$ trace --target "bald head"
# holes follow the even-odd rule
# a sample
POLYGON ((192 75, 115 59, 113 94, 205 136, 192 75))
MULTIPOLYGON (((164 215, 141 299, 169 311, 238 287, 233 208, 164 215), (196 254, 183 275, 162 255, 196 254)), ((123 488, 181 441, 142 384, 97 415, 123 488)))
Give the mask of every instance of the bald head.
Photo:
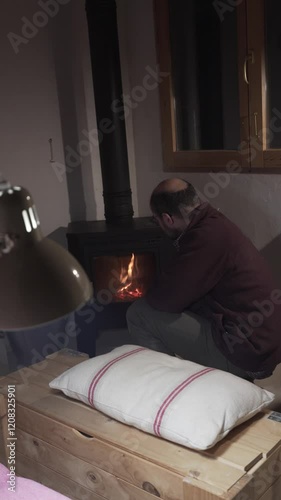
POLYGON ((155 215, 160 216, 165 213, 175 216, 182 217, 186 215, 200 205, 200 200, 193 186, 186 181, 178 178, 171 178, 163 181, 155 188, 151 196, 150 202, 151 210, 155 215))
POLYGON ((177 178, 170 178, 172 179, 167 179, 163 181, 155 188, 153 192, 154 194, 165 193, 174 193, 180 191, 186 190, 189 186, 189 183, 181 179, 177 178))

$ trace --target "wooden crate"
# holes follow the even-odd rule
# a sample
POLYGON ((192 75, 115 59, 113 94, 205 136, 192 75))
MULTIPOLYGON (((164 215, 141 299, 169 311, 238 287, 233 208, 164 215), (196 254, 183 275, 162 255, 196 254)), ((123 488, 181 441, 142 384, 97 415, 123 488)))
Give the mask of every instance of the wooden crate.
POLYGON ((1 420, 0 447, 0 459, 4 464, 7 439, 7 404, 6 397, 8 384, 16 384, 16 474, 36 480, 74 499, 85 500, 152 500, 158 498, 165 500, 281 500, 281 423, 270 419, 271 412, 263 412, 231 432, 223 441, 207 452, 196 452, 145 433, 120 423, 81 403, 68 398, 61 393, 50 389, 47 383, 70 367, 84 360, 86 356, 64 350, 44 361, 0 379, 0 416, 1 420))

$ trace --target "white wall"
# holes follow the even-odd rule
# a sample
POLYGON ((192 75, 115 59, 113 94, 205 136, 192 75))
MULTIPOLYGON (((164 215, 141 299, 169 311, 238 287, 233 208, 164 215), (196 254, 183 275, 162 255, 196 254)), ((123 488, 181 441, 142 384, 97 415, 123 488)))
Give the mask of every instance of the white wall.
POLYGON ((18 45, 19 53, 16 55, 6 35, 11 32, 20 35, 24 22, 20 19, 25 15, 29 20, 38 10, 37 2, 30 0, 23 2, 19 0, 3 0, 0 21, 1 41, 0 45, 1 77, 0 107, 1 111, 0 128, 0 145, 1 157, 0 172, 13 183, 22 185, 29 189, 35 200, 45 234, 59 226, 66 225, 69 219, 66 182, 59 183, 49 163, 50 155, 48 139, 53 137, 55 154, 58 161, 63 162, 63 155, 60 119, 53 63, 53 56, 48 36, 49 32, 48 26, 40 30, 38 34, 26 44, 18 45))
MULTIPOLYGON (((232 175, 228 186, 224 188, 218 188, 215 198, 210 197, 210 201, 214 206, 218 207, 237 224, 249 236, 259 249, 263 249, 281 234, 281 174, 241 174, 239 175, 232 175)), ((149 197, 152 190, 162 179, 175 175, 163 172, 163 164, 161 142, 159 98, 158 89, 149 92, 147 98, 132 112, 133 120, 137 179, 139 210, 140 216, 145 216, 149 214, 149 197)), ((146 73, 146 65, 155 68, 157 63, 153 14, 153 0, 127 0, 127 9, 128 50, 129 70, 132 88, 136 85, 140 85, 146 73)), ((206 196, 209 192, 209 183, 214 181, 223 183, 225 179, 205 173, 177 174, 189 180, 206 196)), ((278 247, 281 256, 281 243, 278 247)), ((276 260, 279 255, 275 255, 276 260)))
MULTIPOLYGON (((66 0, 55 0, 58 7, 56 15, 47 15, 45 26, 35 30, 34 35, 29 31, 30 38, 23 32, 26 22, 23 17, 32 22, 44 22, 37 13, 43 11, 42 5, 48 5, 48 0, 3 0, 0 28, 1 85, 0 104, 1 113, 0 130, 1 165, 0 172, 14 183, 27 187, 33 195, 39 212, 44 233, 48 234, 61 226, 66 226, 70 220, 95 220, 104 219, 104 209, 99 147, 93 145, 89 154, 81 154, 81 164, 74 167, 68 153, 69 149, 79 156, 79 143, 86 140, 83 131, 91 131, 97 128, 88 35, 88 31, 84 1, 66 0), (22 37, 16 54, 7 36, 10 32, 22 37), (53 138, 54 164, 50 164, 49 138, 53 138), (71 167, 67 176, 62 173, 63 166, 71 167)), ((127 66, 127 44, 124 9, 125 4, 121 1, 118 10, 124 93, 128 92, 130 87, 127 66)), ((138 212, 132 117, 129 117, 127 124, 128 144, 131 182, 135 216, 138 212)))

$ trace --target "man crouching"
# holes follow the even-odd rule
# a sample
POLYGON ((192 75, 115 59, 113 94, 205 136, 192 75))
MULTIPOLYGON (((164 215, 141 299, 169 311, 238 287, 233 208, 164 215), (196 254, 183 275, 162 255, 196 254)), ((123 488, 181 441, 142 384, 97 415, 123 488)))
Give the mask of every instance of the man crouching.
POLYGON ((157 280, 145 297, 134 302, 127 312, 127 323, 133 342, 151 349, 180 357, 197 363, 226 371, 249 380, 260 379, 270 376, 277 364, 281 362, 281 291, 277 289, 270 271, 263 258, 248 238, 243 235, 239 228, 208 203, 201 201, 192 185, 182 179, 169 179, 159 184, 151 195, 150 205, 154 218, 165 233, 174 240, 178 253, 177 257, 170 267, 157 280))

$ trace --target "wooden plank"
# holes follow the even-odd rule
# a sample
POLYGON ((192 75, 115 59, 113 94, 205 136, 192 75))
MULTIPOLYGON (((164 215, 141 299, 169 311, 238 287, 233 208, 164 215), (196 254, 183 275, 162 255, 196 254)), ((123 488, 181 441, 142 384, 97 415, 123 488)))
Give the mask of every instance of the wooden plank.
POLYGON ((191 450, 148 434, 113 420, 87 406, 62 397, 51 395, 40 399, 35 397, 29 407, 36 411, 65 424, 79 431, 95 437, 129 452, 133 452, 137 455, 156 464, 163 466, 172 471, 186 476, 191 471, 196 471, 204 482, 220 486, 223 490, 229 489, 244 473, 240 470, 191 450))
MULTIPOLYGON (((14 372, 3 378, 0 382, 0 392, 4 393, 6 392, 2 390, 9 384, 14 383, 18 386, 22 385, 23 386, 33 385, 45 388, 45 394, 49 393, 51 390, 49 387, 49 382, 69 369, 66 365, 51 359, 32 365, 32 367, 26 367, 14 372)), ((19 390, 19 386, 17 389, 19 390)))
POLYGON ((131 483, 140 488, 145 484, 152 484, 164 499, 179 500, 182 496, 182 484, 183 476, 169 471, 166 469, 125 451, 112 446, 97 439, 84 436, 77 431, 47 417, 45 417, 26 408, 19 406, 17 410, 17 428, 22 430, 71 454, 124 480, 131 483))
MULTIPOLYGON (((31 385, 18 384, 16 387, 16 404, 22 404, 26 406, 32 405, 32 403, 37 401, 41 398, 51 393, 51 389, 49 388, 39 386, 31 385)), ((0 388, 0 393, 6 396, 7 390, 7 386, 0 388)))
MULTIPOLYGON (((221 470, 222 465, 227 466, 221 462, 226 459, 218 453, 216 464, 209 457, 209 463, 204 459, 203 455, 164 441, 110 419, 81 403, 70 400, 61 395, 47 396, 53 392, 49 389, 32 386, 17 386, 17 402, 48 413, 50 417, 60 420, 72 419, 66 423, 77 430, 96 437, 109 443, 132 452, 143 458, 153 462, 158 465, 165 466, 171 471, 191 477, 199 473, 200 479, 207 484, 219 485, 224 492, 236 482, 237 477, 233 477, 234 469, 230 466, 232 481, 225 486, 217 482, 217 475, 224 476, 229 472, 221 470), (176 451, 181 453, 181 458, 184 458, 184 462, 171 460, 175 455, 176 451), (216 471, 215 475, 209 465, 211 463, 216 471), (77 425, 82 422, 82 428, 77 425), (208 468, 209 475, 205 472, 208 468), (198 464, 198 456, 200 459, 198 464)), ((257 450, 255 445, 260 440, 261 432, 267 442, 267 448, 271 449, 279 443, 281 430, 275 435, 272 429, 280 430, 279 424, 265 419, 259 418, 250 425, 245 423, 246 442, 249 442, 249 433, 253 435, 253 429, 259 424, 263 426, 254 431, 254 441, 250 444, 256 455, 257 450)), ((247 467, 245 459, 240 466, 247 467)), ((242 437, 241 446, 245 438, 240 430, 242 437)), ((239 478, 243 475, 241 470, 239 478)), ((237 464, 237 459, 233 459, 237 464)))
POLYGON ((61 374, 66 371, 69 368, 58 360, 48 359, 45 360, 39 363, 32 365, 32 367, 28 368, 33 370, 31 371, 35 371, 39 373, 44 373, 44 372, 55 377, 59 376, 61 374))
MULTIPOLYGON (((150 491, 154 491, 155 496, 144 490, 126 482, 115 476, 76 457, 22 431, 18 429, 17 434, 18 439, 17 446, 19 453, 57 472, 70 479, 75 478, 75 480, 80 486, 85 487, 96 494, 108 499, 115 499, 130 498, 130 500, 152 500, 156 496, 160 498, 160 495, 153 485, 150 485, 150 491)), ((145 487, 149 483, 144 483, 145 487)))
POLYGON ((249 143, 250 131, 249 108, 249 87, 246 82, 244 76, 244 64, 247 54, 247 9, 246 2, 242 1, 236 6, 237 20, 237 26, 238 70, 239 96, 240 122, 241 157, 241 161, 243 169, 250 170, 251 164, 249 143))
POLYGON ((253 446, 249 447, 245 444, 232 440, 225 439, 219 443, 215 446, 205 452, 209 457, 218 458, 222 461, 230 465, 237 467, 243 471, 248 471, 257 463, 264 457, 262 451, 257 449, 253 446))
MULTIPOLYGON (((221 490, 215 487, 208 485, 202 487, 202 484, 194 479, 190 478, 185 478, 183 485, 184 500, 217 500, 221 499, 222 500, 226 499, 226 493, 221 490)), ((244 499, 247 500, 249 499, 244 499)))
POLYGON ((15 372, 10 373, 9 375, 0 379, 0 387, 6 386, 10 383, 14 383, 18 385, 23 384, 33 384, 48 389, 48 385, 53 379, 74 366, 88 359, 88 355, 84 354, 76 356, 68 353, 69 350, 65 350, 66 352, 62 351, 51 355, 45 360, 37 364, 31 365, 33 366, 23 368, 15 372))
POLYGON ((62 494, 73 500, 104 500, 104 498, 81 486, 75 482, 36 462, 18 453, 17 456, 17 467, 16 465, 17 474, 21 476, 35 481, 48 487, 49 488, 62 494))
POLYGON ((0 393, 0 463, 4 464, 5 466, 7 463, 7 433, 8 429, 7 414, 7 407, 5 398, 0 393))
MULTIPOLYGON (((229 500, 260 500, 261 496, 265 494, 268 489, 278 480, 281 474, 281 445, 279 448, 272 454, 261 462, 259 467, 254 467, 252 471, 242 478, 230 489, 226 498, 229 500), (244 495, 240 495, 242 491, 244 495), (245 478, 249 479, 246 482, 245 478)), ((281 496, 277 496, 274 500, 281 498, 281 496)))
POLYGON ((50 359, 51 360, 46 360, 28 367, 23 368, 15 372, 13 372, 8 375, 1 380, 1 385, 10 383, 11 380, 16 379, 18 384, 28 384, 30 378, 36 375, 46 374, 51 375, 53 379, 61 374, 66 371, 67 371, 68 367, 66 365, 50 359))
MULTIPOLYGON (((219 170, 228 173, 236 173, 243 170, 242 157, 239 151, 233 150, 218 150, 178 151, 173 152, 173 161, 169 168, 165 168, 165 171, 171 171, 182 172, 195 169, 196 171, 200 169, 205 170, 210 169, 214 171, 219 170), (236 165, 235 170, 233 170, 232 162, 237 162, 236 165)), ((244 164, 245 170, 250 170, 250 164, 244 164)))
MULTIPOLYGON (((88 359, 88 355, 83 353, 79 353, 75 355, 76 351, 65 349, 49 356, 44 360, 29 367, 25 367, 0 378, 0 388, 11 383, 23 384, 34 383, 35 381, 35 377, 40 375, 44 376, 47 375, 46 380, 46 388, 48 384, 48 381, 53 379, 69 369, 70 368, 88 359)), ((35 382, 38 386, 38 381, 35 382)))
POLYGON ((69 367, 77 366, 76 365, 89 359, 89 355, 85 353, 83 353, 79 351, 73 351, 75 350, 65 348, 60 351, 53 353, 46 357, 46 359, 50 359, 66 365, 69 367))
POLYGON ((281 478, 280 476, 269 489, 264 494, 260 499, 261 500, 276 500, 281 498, 281 478))
POLYGON ((250 86, 249 101, 250 123, 252 167, 261 169, 264 165, 264 158, 263 153, 267 146, 267 136, 266 131, 268 126, 267 91, 266 72, 265 49, 264 0, 247 0, 248 36, 248 49, 254 52, 254 62, 248 64, 248 71, 250 86))
POLYGON ((4 437, 2 426, 2 420, 0 420, 0 463, 5 465, 7 464, 6 453, 6 444, 7 444, 4 437))
POLYGON ((274 168, 281 168, 281 149, 272 149, 264 151, 264 165, 267 169, 274 168))
POLYGON ((6 402, 4 396, 5 395, 0 394, 0 419, 6 417, 7 413, 7 407, 6 402))
MULTIPOLYGON (((260 460, 261 454, 273 460, 275 451, 279 453, 281 436, 281 424, 267 419, 270 412, 257 416, 230 433, 227 438, 220 443, 215 448, 203 453, 199 453, 155 437, 120 423, 81 403, 67 398, 59 392, 51 390, 47 385, 55 370, 56 374, 64 372, 67 365, 50 359, 40 373, 32 368, 26 385, 19 384, 16 391, 17 407, 17 428, 32 434, 54 446, 58 446, 68 454, 77 454, 80 459, 103 471, 114 474, 121 481, 132 484, 139 490, 144 484, 153 486, 164 499, 179 500, 182 496, 182 476, 185 476, 185 482, 196 491, 204 491, 204 495, 217 495, 213 498, 236 498, 239 487, 248 475, 243 472, 251 467, 249 472, 260 473, 267 460, 260 460)), ((10 379, 6 377, 0 381, 5 390, 10 379)))
MULTIPOLYGON (((5 377, 0 380, 0 393, 4 395, 6 394, 8 385, 12 384, 17 385, 19 385, 19 381, 18 377, 15 375, 16 373, 16 371, 14 375, 13 377, 9 375, 10 376, 5 377)), ((22 381, 20 381, 21 385, 22 383, 22 381)))
POLYGON ((55 419, 64 423, 68 419, 67 424, 81 432, 97 437, 134 453, 138 450, 138 455, 159 465, 164 466, 174 472, 187 475, 190 471, 192 475, 195 466, 200 469, 201 476, 206 478, 206 481, 225 483, 227 477, 227 487, 229 487, 242 475, 242 471, 236 471, 222 463, 218 463, 215 468, 213 459, 208 459, 197 453, 147 434, 110 419, 81 403, 68 399, 63 396, 55 396, 45 397, 51 390, 34 386, 24 386, 20 385, 17 389, 17 402, 21 404, 38 410, 55 419))
MULTIPOLYGON (((54 379, 54 376, 44 372, 36 372, 35 370, 31 369, 30 370, 28 374, 28 378, 26 380, 25 386, 32 385, 38 386, 43 388, 44 389, 48 388, 49 383, 54 379)), ((23 385, 23 381, 22 376, 20 373, 15 372, 12 378, 13 382, 16 386, 23 385)))
POLYGON ((280 445, 281 437, 281 423, 267 419, 271 412, 262 412, 243 424, 232 430, 227 439, 232 442, 238 443, 250 449, 253 448, 261 452, 266 457, 273 453, 280 445))

